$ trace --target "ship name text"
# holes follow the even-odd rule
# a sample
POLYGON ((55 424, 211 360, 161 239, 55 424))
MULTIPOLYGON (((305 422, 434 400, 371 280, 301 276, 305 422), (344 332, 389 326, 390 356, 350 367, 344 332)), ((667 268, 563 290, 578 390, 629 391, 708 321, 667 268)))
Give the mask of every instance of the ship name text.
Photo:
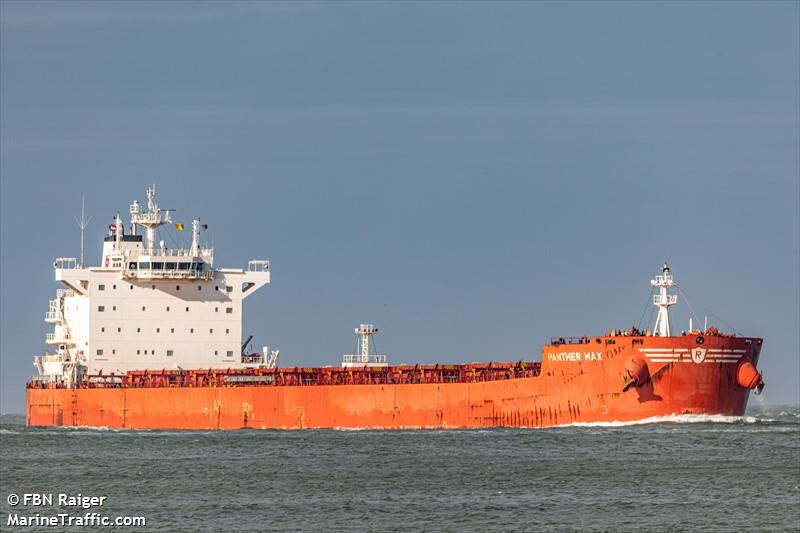
POLYGON ((603 361, 602 352, 571 352, 549 353, 547 355, 547 360, 550 362, 560 362, 603 361))

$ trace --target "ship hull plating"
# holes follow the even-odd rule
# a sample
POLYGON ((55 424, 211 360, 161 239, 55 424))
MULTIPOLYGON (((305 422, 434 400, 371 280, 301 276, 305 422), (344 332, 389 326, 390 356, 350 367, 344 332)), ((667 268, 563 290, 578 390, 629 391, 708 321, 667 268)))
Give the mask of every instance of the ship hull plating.
POLYGON ((417 429, 431 428, 544 427, 581 422, 632 421, 674 414, 715 414, 740 416, 744 413, 750 390, 736 378, 743 363, 757 364, 762 340, 730 337, 707 337, 684 336, 665 338, 643 337, 599 337, 577 344, 557 344, 544 346, 540 375, 478 382, 342 385, 254 385, 193 387, 27 388, 26 417, 30 426, 85 426, 148 429, 297 429, 326 428, 417 429))

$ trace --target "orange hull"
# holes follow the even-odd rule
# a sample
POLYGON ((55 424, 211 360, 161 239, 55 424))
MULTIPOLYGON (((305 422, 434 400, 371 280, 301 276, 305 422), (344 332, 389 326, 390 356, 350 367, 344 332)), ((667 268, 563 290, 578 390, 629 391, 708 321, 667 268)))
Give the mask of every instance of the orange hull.
POLYGON ((371 428, 375 429, 517 427, 543 427, 580 422, 630 421, 656 416, 687 413, 704 414, 743 415, 750 391, 761 381, 754 369, 761 347, 761 339, 707 336, 700 345, 694 335, 678 337, 599 337, 572 344, 545 345, 539 376, 456 383, 370 384, 255 385, 190 387, 162 387, 128 386, 109 388, 27 388, 27 424, 34 426, 60 425, 150 429, 240 429, 371 428))

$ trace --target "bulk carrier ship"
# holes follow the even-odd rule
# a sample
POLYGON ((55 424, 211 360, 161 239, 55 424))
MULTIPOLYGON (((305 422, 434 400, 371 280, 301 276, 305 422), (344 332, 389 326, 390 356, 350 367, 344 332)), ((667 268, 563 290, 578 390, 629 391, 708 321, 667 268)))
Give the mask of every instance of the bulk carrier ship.
POLYGON ((73 257, 54 260, 55 280, 62 283, 44 318, 55 327, 45 340, 52 350, 33 359, 38 372, 26 387, 26 419, 29 426, 89 426, 150 429, 331 428, 416 429, 430 428, 543 427, 581 422, 633 421, 674 414, 743 415, 751 389, 759 394, 765 385, 757 368, 763 339, 722 333, 714 328, 672 334, 669 310, 678 300, 669 290, 675 284, 667 263, 652 280, 657 317, 652 331, 617 330, 595 337, 556 337, 543 347, 541 360, 455 364, 390 365, 385 355, 371 353, 370 342, 379 329, 367 323, 356 328, 358 353, 343 356, 341 365, 320 368, 278 367, 278 352, 264 347, 260 353, 247 351, 250 339, 242 342, 242 301, 270 282, 269 261, 252 259, 244 269, 215 268, 213 250, 199 244, 203 225, 198 218, 191 222, 192 241, 188 249, 171 249, 157 239, 158 227, 173 224, 170 212, 155 205, 155 186, 147 189, 147 208, 135 201, 129 206, 130 224, 126 227, 118 213, 105 236, 100 266, 87 267, 73 257))

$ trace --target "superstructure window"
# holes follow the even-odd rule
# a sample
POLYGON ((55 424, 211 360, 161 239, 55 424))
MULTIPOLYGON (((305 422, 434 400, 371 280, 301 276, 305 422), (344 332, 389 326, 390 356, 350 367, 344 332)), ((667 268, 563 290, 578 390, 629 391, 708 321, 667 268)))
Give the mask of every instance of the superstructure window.
POLYGON ((189 312, 189 307, 187 307, 185 308, 186 312, 189 312))
POLYGON ((231 286, 226 286, 226 292, 230 292, 229 293, 233 291, 233 287, 231 286))
POLYGON ((119 333, 121 332, 121 328, 119 326, 117 329, 118 334, 119 333))
POLYGON ((112 311, 116 311, 116 306, 113 306, 112 309, 112 311))
POLYGON ((98 289, 99 291, 103 291, 105 290, 105 286, 104 284, 100 284, 99 286, 98 284, 98 289))
POLYGON ((173 356, 173 350, 167 350, 166 352, 166 356, 171 356, 169 357, 173 356))
POLYGON ((142 311, 145 311, 146 310, 146 306, 142 306, 142 311))
POLYGON ((141 332, 141 329, 139 328, 137 328, 137 333, 141 332))
POLYGON ((116 284, 112 285, 112 290, 116 290, 116 285, 114 285, 116 284))
POLYGON ((175 329, 174 331, 174 328, 171 328, 170 331, 172 333, 174 333, 175 329))
POLYGON ((189 270, 191 264, 187 262, 180 262, 179 265, 179 270, 189 270))
POLYGON ((101 327, 101 332, 105 332, 105 328, 103 327, 101 327))
POLYGON ((138 348, 136 353, 137 353, 138 356, 140 354, 140 350, 138 348))
POLYGON ((98 306, 98 312, 104 312, 105 310, 105 306, 98 306))
POLYGON ((151 267, 151 263, 149 262, 139 262, 138 267, 140 269, 150 269, 151 267))
POLYGON ((233 312, 233 308, 231 307, 226 307, 226 314, 232 314, 233 312))
POLYGON ((215 312, 218 312, 219 308, 217 307, 215 307, 215 312))
POLYGON ((190 328, 190 333, 194 333, 194 329, 192 328, 190 328))
POLYGON ((96 355, 100 356, 101 354, 102 356, 104 352, 103 349, 97 349, 96 351, 96 355))
POLYGON ((168 305, 166 308, 167 313, 168 312, 170 311, 170 307, 168 305))
POLYGON ((198 291, 201 291, 202 289, 202 285, 198 285, 198 291))
POLYGON ((228 357, 232 357, 233 355, 233 351, 229 350, 226 352, 226 356, 228 357))
POLYGON ((162 270, 164 265, 162 262, 153 262, 152 264, 152 268, 155 270, 162 270))
POLYGON ((156 333, 160 333, 160 328, 156 328, 156 333))
POLYGON ((176 286, 176 291, 179 291, 180 290, 180 286, 176 286))
POLYGON ((164 269, 167 270, 175 270, 177 267, 177 263, 173 262, 168 262, 164 263, 164 269))
POLYGON ((210 328, 209 331, 210 334, 213 334, 213 328, 210 328))
POLYGON ((229 334, 230 332, 230 330, 226 328, 225 332, 227 333, 225 334, 229 334))
POLYGON ((132 270, 136 270, 137 268, 137 263, 133 262, 131 262, 128 264, 128 268, 132 270))

